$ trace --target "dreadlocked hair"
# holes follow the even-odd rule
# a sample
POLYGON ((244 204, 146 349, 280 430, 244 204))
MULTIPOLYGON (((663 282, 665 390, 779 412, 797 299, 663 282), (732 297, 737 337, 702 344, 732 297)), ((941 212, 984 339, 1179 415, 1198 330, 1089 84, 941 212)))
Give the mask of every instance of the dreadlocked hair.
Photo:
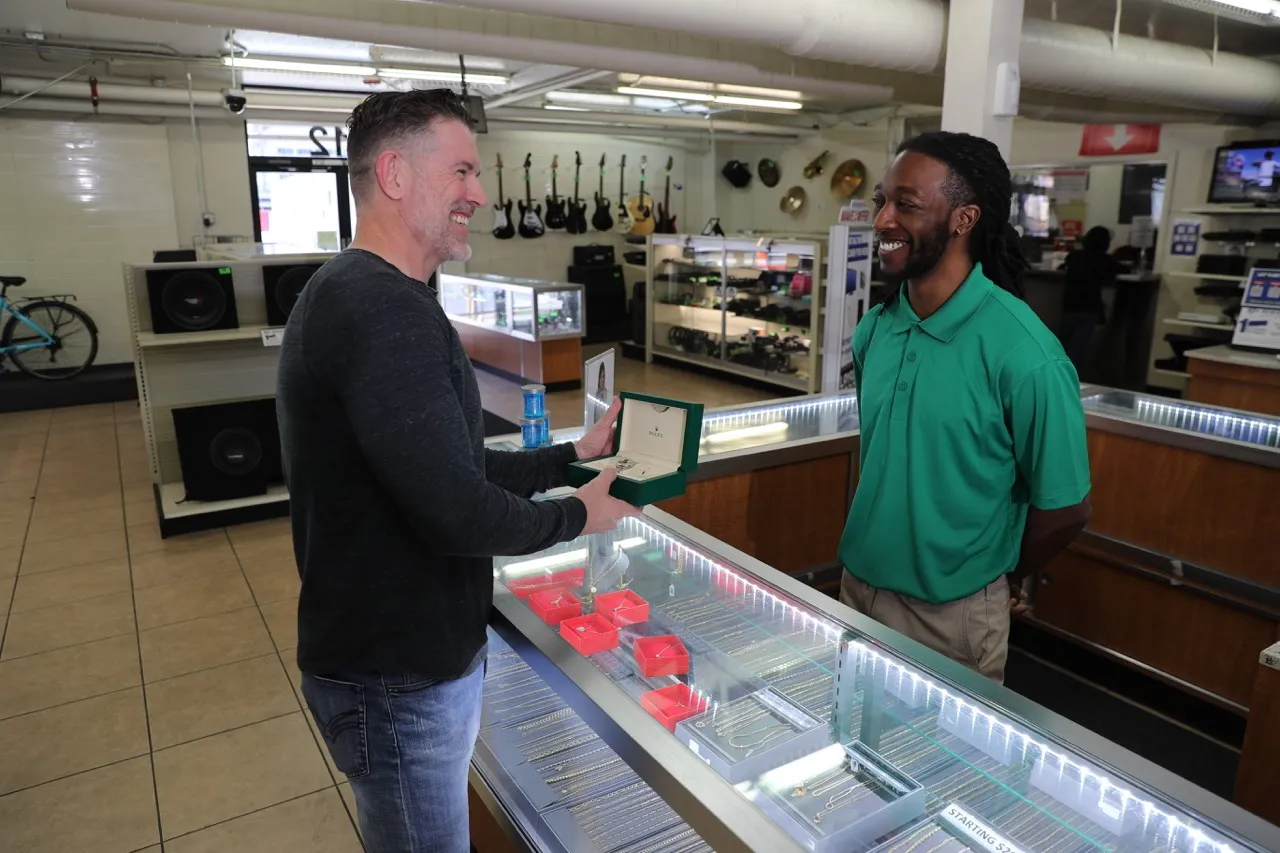
POLYGON ((953 208, 973 204, 979 207, 981 215, 970 236, 970 253, 973 260, 982 264, 984 272, 997 286, 1020 298, 1025 298, 1020 276, 1030 267, 1023 256, 1021 239, 1009 220, 1013 189, 1010 171, 997 146, 989 140, 964 133, 940 131, 922 134, 902 143, 896 153, 912 152, 930 157, 948 165, 949 175, 942 189, 953 208))

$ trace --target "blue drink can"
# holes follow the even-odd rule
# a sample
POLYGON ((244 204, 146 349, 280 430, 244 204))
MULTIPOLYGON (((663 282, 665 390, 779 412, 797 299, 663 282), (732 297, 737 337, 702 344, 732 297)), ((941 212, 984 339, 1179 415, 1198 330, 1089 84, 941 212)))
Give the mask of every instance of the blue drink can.
POLYGON ((521 425, 522 444, 524 448, 529 449, 537 448, 542 446, 542 433, 544 426, 545 418, 522 418, 521 425))
POLYGON ((522 386, 524 409, 524 418, 529 419, 540 418, 546 414, 545 405, 545 386, 538 384, 522 386))
POLYGON ((550 422, 549 416, 545 415, 539 419, 540 421, 540 428, 541 446, 550 446, 552 443, 551 437, 550 422))

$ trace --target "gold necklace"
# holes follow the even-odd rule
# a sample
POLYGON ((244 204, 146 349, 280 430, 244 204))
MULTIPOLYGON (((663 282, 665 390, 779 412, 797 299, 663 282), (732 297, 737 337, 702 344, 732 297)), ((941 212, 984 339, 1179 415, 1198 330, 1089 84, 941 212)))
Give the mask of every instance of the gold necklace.
MULTIPOLYGON (((941 826, 935 825, 930 830, 921 835, 912 842, 910 846, 901 851, 901 853, 912 853, 926 840, 941 830, 941 826)), ((897 853, 898 848, 894 848, 890 853, 897 853)))

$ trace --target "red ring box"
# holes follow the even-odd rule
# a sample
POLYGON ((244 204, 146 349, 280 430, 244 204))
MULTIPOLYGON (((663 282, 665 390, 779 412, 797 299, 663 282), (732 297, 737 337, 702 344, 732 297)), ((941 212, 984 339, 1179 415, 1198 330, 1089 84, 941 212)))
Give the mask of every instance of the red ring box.
POLYGON ((506 585, 508 590, 518 598, 525 599, 534 593, 547 590, 578 588, 583 584, 585 575, 585 568, 576 568, 549 574, 541 574, 507 581, 506 585))
POLYGON ((635 639, 633 646, 633 653, 644 677, 649 678, 672 675, 686 674, 689 669, 689 652, 676 635, 661 635, 635 639))
POLYGON ((572 646, 583 655, 589 655, 614 648, 618 645, 619 639, 618 628, 598 614, 593 613, 565 620, 560 623, 560 635, 572 646))
POLYGON ((582 605, 579 599, 566 589, 551 589, 531 594, 527 599, 530 609, 550 625, 558 625, 561 621, 582 615, 582 605))
POLYGON ((683 720, 702 713, 707 709, 708 703, 706 699, 693 692, 686 684, 680 683, 642 694, 640 701, 644 708, 670 731, 674 732, 676 725, 683 720))
POLYGON ((594 611, 619 627, 640 623, 648 620, 650 613, 650 604, 629 589, 596 596, 594 611))

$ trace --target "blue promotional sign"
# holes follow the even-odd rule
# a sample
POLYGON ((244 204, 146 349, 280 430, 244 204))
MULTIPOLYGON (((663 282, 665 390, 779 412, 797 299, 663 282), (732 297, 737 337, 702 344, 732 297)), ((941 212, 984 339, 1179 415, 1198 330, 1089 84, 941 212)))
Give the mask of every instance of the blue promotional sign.
POLYGON ((1198 246, 1201 227, 1201 222, 1190 220, 1179 220, 1174 223, 1171 244, 1171 254, 1177 256, 1196 256, 1199 250, 1198 246))
POLYGON ((1280 269, 1253 269, 1246 284, 1240 312, 1236 320, 1232 341, 1233 345, 1280 351, 1280 269))

